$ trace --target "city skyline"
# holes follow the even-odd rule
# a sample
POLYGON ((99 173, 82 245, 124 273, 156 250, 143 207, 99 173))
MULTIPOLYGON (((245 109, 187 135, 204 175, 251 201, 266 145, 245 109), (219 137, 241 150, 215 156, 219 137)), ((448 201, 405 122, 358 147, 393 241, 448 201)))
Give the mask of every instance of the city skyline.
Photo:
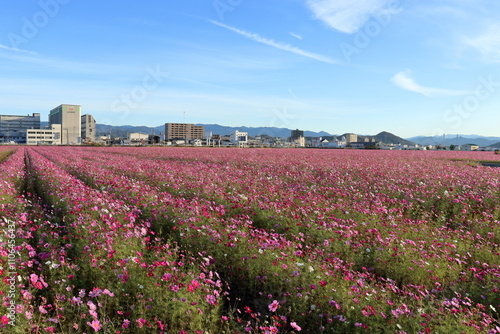
POLYGON ((70 0, 41 0, 28 3, 16 2, 2 5, 9 14, 0 24, 1 115, 43 113, 62 102, 82 105, 83 113, 90 113, 102 124, 156 126, 164 122, 219 124, 233 126, 298 128, 313 131, 367 133, 390 132, 405 137, 457 133, 498 136, 498 108, 500 101, 500 41, 497 36, 500 5, 483 1, 435 1, 430 4, 416 1, 368 0, 346 1, 321 0, 231 1, 226 0, 177 2, 150 1, 146 4, 90 1, 84 3, 70 0))

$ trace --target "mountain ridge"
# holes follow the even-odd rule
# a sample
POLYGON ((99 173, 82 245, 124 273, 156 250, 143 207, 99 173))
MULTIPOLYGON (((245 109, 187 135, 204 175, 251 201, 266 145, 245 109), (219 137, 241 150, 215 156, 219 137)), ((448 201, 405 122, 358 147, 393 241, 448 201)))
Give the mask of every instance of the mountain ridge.
MULTIPOLYGON (((500 137, 487 136, 473 135, 460 135, 456 136, 446 136, 444 139, 444 145, 447 146, 454 145, 461 146, 459 145, 473 144, 477 145, 481 147, 494 147, 500 143, 500 137)), ((415 136, 417 137, 406 138, 409 140, 421 145, 427 146, 428 145, 443 145, 443 136, 415 136)))
MULTIPOLYGON (((236 130, 248 132, 249 136, 253 137, 266 134, 270 136, 286 138, 290 136, 292 129, 287 128, 269 127, 252 127, 242 126, 238 127, 215 124, 196 124, 205 126, 205 132, 212 132, 213 134, 228 135, 236 130)), ((434 145, 443 145, 443 136, 416 136, 407 138, 403 138, 386 131, 382 131, 376 135, 358 135, 359 141, 363 141, 366 138, 375 138, 376 141, 380 141, 387 144, 396 144, 409 145, 418 144, 423 146, 434 145)), ((156 127, 125 125, 118 125, 120 126, 101 124, 97 123, 96 128, 98 136, 109 135, 120 137, 125 137, 132 132, 141 132, 149 134, 159 134, 165 131, 164 124, 156 127)), ((470 135, 459 134, 458 136, 447 136, 445 139, 445 146, 456 145, 475 144, 484 147, 493 147, 500 148, 500 137, 490 136, 483 136, 474 134, 470 135)), ((339 135, 330 133, 323 131, 312 131, 304 130, 305 137, 324 137, 329 138, 345 136, 347 133, 339 135)), ((47 126, 49 122, 41 122, 41 126, 47 126)))
MULTIPOLYGON (((268 135, 274 137, 289 138, 293 129, 288 128, 268 127, 253 127, 243 126, 237 127, 229 126, 225 126, 217 124, 195 124, 204 126, 206 133, 211 132, 214 134, 229 135, 235 131, 247 132, 249 136, 254 137, 261 135, 268 135)), ((140 132, 150 134, 159 134, 165 131, 163 126, 152 127, 127 125, 117 126, 97 124, 96 128, 97 136, 108 135, 121 137, 125 137, 132 132, 140 132)), ((414 145, 414 143, 391 133, 386 131, 383 131, 375 135, 358 135, 358 140, 363 141, 367 138, 375 138, 376 141, 380 141, 386 144, 414 145)), ((304 130, 304 137, 316 137, 330 138, 346 136, 347 133, 340 135, 333 134, 323 131, 316 132, 314 131, 304 130)))
MULTIPOLYGON (((238 127, 226 126, 215 124, 195 124, 204 126, 206 132, 211 132, 214 134, 229 135, 235 131, 248 132, 249 136, 254 137, 260 135, 267 135, 275 137, 289 137, 293 129, 273 127, 254 127, 240 126, 238 127)), ((111 134, 115 136, 125 137, 130 132, 141 132, 149 134, 156 134, 163 133, 165 129, 164 125, 155 127, 139 126, 126 125, 116 126, 111 125, 97 124, 96 129, 98 135, 107 135, 111 134)), ((314 137, 331 136, 333 135, 323 131, 317 132, 305 130, 304 132, 304 136, 309 137, 314 137)))

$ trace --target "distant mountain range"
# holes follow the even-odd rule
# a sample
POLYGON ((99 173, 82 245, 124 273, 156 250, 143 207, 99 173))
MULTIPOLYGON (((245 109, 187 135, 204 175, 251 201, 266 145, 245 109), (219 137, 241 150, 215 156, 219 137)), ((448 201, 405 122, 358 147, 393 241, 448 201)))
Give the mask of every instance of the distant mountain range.
MULTIPOLYGON (((490 137, 475 135, 454 135, 456 136, 449 135, 444 138, 444 146, 456 145, 460 145, 473 144, 483 147, 489 147, 487 146, 498 147, 500 144, 500 137, 490 137)), ((443 145, 443 136, 426 137, 424 136, 418 136, 416 137, 408 138, 408 140, 424 146, 429 145, 443 145)))
MULTIPOLYGON (((290 137, 292 129, 272 127, 250 127, 242 126, 238 127, 224 126, 216 124, 196 124, 205 126, 205 132, 212 132, 213 134, 228 135, 232 133, 236 130, 248 132, 249 136, 254 137, 260 135, 266 135, 284 138, 290 137)), ((412 145, 417 144, 425 146, 432 145, 443 145, 443 136, 419 136, 408 138, 402 138, 385 131, 373 136, 358 135, 358 140, 363 142, 366 137, 373 138, 378 141, 389 144, 412 145)), ((150 134, 162 134, 165 130, 164 125, 154 127, 126 125, 120 126, 97 124, 97 135, 101 136, 106 135, 111 135, 117 137, 127 137, 129 133, 138 132, 150 134)), ((500 137, 496 137, 475 135, 462 135, 454 136, 450 135, 445 138, 444 146, 457 145, 474 144, 483 147, 493 147, 500 148, 500 137)), ((322 137, 330 140, 334 137, 341 137, 347 134, 336 135, 328 133, 324 131, 317 132, 311 131, 304 131, 304 137, 322 137)), ((41 122, 43 126, 48 126, 47 122, 41 122)))
MULTIPOLYGON (((224 126, 216 124, 196 124, 199 125, 203 125, 205 129, 205 132, 211 132, 214 134, 229 135, 235 131, 247 132, 249 136, 254 137, 261 135, 268 135, 274 137, 286 138, 290 137, 292 129, 272 127, 245 127, 247 126, 236 127, 224 126)), ((101 136, 104 135, 110 135, 118 137, 127 137, 129 133, 136 132, 151 134, 159 134, 165 131, 164 125, 156 127, 136 126, 127 125, 121 126, 114 126, 99 124, 97 124, 97 134, 101 136)), ((370 136, 358 135, 358 140, 363 141, 368 137, 387 144, 415 145, 410 141, 397 136, 388 132, 382 132, 374 136, 370 136)), ((324 131, 317 132, 311 131, 304 131, 304 136, 315 138, 321 137, 329 140, 333 140, 336 137, 346 136, 346 134, 338 135, 333 135, 324 131)))
MULTIPOLYGON (((232 133, 236 130, 244 132, 247 132, 249 136, 254 137, 260 135, 268 135, 274 137, 290 137, 292 129, 285 128, 269 127, 245 127, 247 126, 235 127, 223 126, 215 124, 198 124, 204 126, 206 132, 211 132, 214 134, 228 135, 232 133)), ((315 137, 332 136, 328 133, 323 131, 318 132, 308 131, 304 131, 304 137, 315 137)))
MULTIPOLYGON (((215 124, 196 124, 199 125, 203 125, 206 132, 211 132, 214 134, 229 135, 236 130, 248 133, 249 136, 254 137, 260 135, 268 135, 274 137, 290 137, 291 129, 272 127, 248 127, 244 126, 238 127, 223 126, 215 124)), ((159 134, 165 131, 164 125, 156 127, 134 126, 127 125, 121 126, 114 126, 98 124, 96 130, 98 135, 106 135, 111 134, 114 136, 125 137, 132 132, 140 132, 150 134, 159 134)), ((308 137, 312 137, 333 136, 325 131, 318 132, 308 131, 304 131, 304 136, 308 137)))
POLYGON ((130 125, 116 126, 111 125, 97 124, 96 127, 96 132, 98 136, 102 136, 109 135, 116 137, 127 137, 129 133, 134 133, 159 134, 165 132, 165 126, 150 127, 144 126, 134 126, 130 125))

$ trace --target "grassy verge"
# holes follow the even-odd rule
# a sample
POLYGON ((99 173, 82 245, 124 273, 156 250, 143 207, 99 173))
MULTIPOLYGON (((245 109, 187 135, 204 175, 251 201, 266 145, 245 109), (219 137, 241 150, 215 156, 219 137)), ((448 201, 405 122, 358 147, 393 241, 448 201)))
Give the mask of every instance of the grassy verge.
POLYGON ((1 163, 7 159, 8 157, 14 153, 14 150, 1 151, 0 149, 0 163, 1 163))

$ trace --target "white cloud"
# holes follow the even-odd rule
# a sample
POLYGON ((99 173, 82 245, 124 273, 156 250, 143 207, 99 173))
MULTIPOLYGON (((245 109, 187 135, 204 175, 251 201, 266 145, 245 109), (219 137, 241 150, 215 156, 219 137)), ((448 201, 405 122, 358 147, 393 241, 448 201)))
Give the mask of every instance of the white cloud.
POLYGON ((500 36, 498 32, 500 28, 500 24, 496 23, 488 26, 483 33, 473 37, 468 37, 463 39, 463 43, 467 46, 477 50, 481 55, 483 61, 490 63, 500 63, 500 36))
POLYGON ((27 54, 38 55, 36 52, 34 52, 26 50, 16 48, 7 46, 2 44, 0 44, 0 49, 2 49, 10 51, 14 51, 14 52, 27 54))
MULTIPOLYGON (((369 20, 370 16, 380 14, 387 11, 387 7, 392 7, 394 3, 399 4, 399 1, 389 0, 307 0, 306 4, 313 13, 316 18, 322 21, 332 28, 342 32, 351 34, 356 32, 369 20)), ((396 9, 388 9, 392 12, 396 9)))
POLYGON ((58 70, 75 73, 92 74, 99 74, 106 73, 121 74, 124 70, 128 70, 129 66, 121 66, 117 64, 111 64, 84 62, 65 59, 42 55, 34 52, 14 49, 0 44, 0 59, 6 60, 2 65, 11 67, 9 69, 13 70, 15 67, 18 72, 22 68, 28 67, 42 71, 53 70, 58 70), (14 65, 8 65, 9 60, 14 65), (5 52, 1 52, 1 50, 9 50, 5 52))
POLYGON ((326 56, 306 51, 288 44, 263 37, 255 33, 248 32, 237 28, 232 27, 216 21, 208 20, 213 24, 225 28, 245 37, 259 43, 263 44, 282 50, 319 61, 332 64, 341 64, 339 62, 330 58, 326 56))
POLYGON ((304 39, 302 37, 302 36, 299 35, 291 32, 289 32, 290 35, 300 40, 304 39))
POLYGON ((391 78, 392 82, 403 89, 421 94, 427 97, 436 97, 457 96, 466 95, 472 93, 469 91, 454 90, 435 88, 423 86, 417 83, 411 76, 411 71, 407 70, 398 73, 391 78))

